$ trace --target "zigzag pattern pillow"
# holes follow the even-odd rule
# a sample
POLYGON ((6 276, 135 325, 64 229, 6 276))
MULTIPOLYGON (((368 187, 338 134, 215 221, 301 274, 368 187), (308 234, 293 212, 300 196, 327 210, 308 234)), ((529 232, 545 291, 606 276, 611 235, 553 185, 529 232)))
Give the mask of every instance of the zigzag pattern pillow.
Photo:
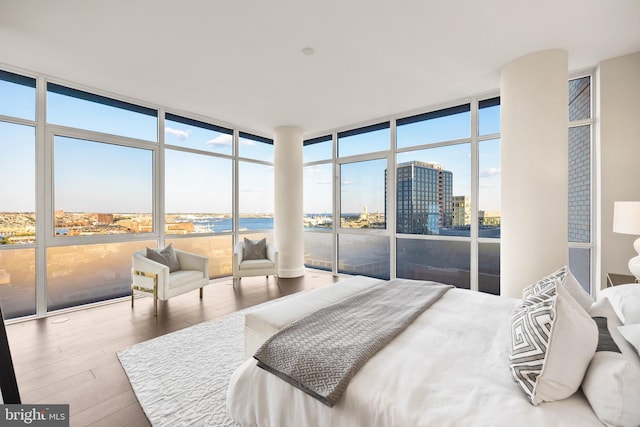
POLYGON ((554 278, 539 294, 533 295, 532 300, 525 300, 521 306, 516 309, 512 317, 512 331, 510 361, 510 368, 513 378, 534 406, 544 402, 564 399, 572 395, 579 387, 596 348, 598 339, 598 328, 586 311, 576 302, 568 291, 554 278))
POLYGON ((527 299, 533 295, 539 294, 543 292, 548 291, 552 288, 555 293, 555 287, 557 283, 562 283, 564 280, 568 270, 567 266, 565 266, 543 278, 535 282, 523 290, 523 300, 527 299))
POLYGON ((561 281, 554 277, 549 276, 548 280, 544 284, 537 288, 535 292, 530 293, 528 297, 523 299, 522 303, 522 307, 530 306, 538 304, 548 300, 556 295, 556 288, 562 285, 561 281))
POLYGON ((534 391, 537 380, 542 370, 549 344, 553 321, 555 316, 555 301, 550 299, 534 304, 530 304, 528 309, 524 306, 514 312, 512 319, 512 350, 510 358, 510 366, 514 379, 532 402, 534 401, 534 391))

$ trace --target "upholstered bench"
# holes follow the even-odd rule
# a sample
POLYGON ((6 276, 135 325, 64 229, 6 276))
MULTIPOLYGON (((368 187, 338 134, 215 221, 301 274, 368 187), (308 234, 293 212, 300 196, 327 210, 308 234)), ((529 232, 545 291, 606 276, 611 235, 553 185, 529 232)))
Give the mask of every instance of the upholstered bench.
POLYGON ((297 295, 280 302, 255 310, 245 315, 244 338, 244 353, 246 358, 251 358, 260 346, 271 336, 286 325, 307 315, 323 307, 336 303, 382 282, 382 280, 363 276, 356 276, 337 282, 332 285, 297 295))

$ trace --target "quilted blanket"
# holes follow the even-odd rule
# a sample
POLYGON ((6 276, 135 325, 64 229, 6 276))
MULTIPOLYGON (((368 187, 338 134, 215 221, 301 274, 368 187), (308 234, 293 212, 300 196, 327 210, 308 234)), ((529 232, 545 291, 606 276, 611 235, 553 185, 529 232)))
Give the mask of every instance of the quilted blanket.
POLYGON ((402 279, 396 279, 383 283, 338 303, 323 308, 285 327, 266 341, 258 350, 254 356, 259 366, 307 393, 331 408, 336 404, 352 378, 369 359, 409 325, 425 310, 454 286, 437 283, 402 279))

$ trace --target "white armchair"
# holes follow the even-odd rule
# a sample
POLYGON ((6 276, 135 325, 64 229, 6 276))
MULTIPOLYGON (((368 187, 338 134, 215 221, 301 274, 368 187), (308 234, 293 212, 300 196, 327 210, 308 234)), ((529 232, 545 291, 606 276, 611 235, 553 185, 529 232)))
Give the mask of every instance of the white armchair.
POLYGON ((145 249, 132 254, 132 284, 131 305, 134 306, 134 291, 140 291, 153 294, 154 300, 154 315, 157 315, 157 300, 166 300, 175 296, 200 288, 200 299, 203 294, 203 287, 209 283, 209 258, 178 250, 174 250, 180 268, 170 273, 170 266, 147 258, 145 249))
MULTIPOLYGON (((254 253, 248 256, 245 246, 245 240, 237 242, 234 248, 232 264, 233 280, 234 287, 236 281, 241 279, 242 277, 263 275, 267 276, 272 275, 278 280, 278 263, 279 253, 274 244, 269 242, 265 242, 264 258, 260 257, 256 257, 254 253)), ((260 245, 261 241, 251 243, 260 245)))

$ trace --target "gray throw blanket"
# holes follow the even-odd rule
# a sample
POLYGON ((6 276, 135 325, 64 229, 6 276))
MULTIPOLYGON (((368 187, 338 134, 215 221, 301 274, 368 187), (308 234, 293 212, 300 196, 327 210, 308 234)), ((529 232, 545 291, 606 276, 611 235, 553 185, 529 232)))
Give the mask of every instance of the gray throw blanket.
POLYGON ((319 310, 287 326, 271 337, 260 347, 254 356, 258 361, 258 366, 272 373, 331 407, 338 401, 351 379, 366 362, 412 322, 418 316, 453 286, 438 283, 401 279, 396 279, 381 284, 337 303, 319 310))

